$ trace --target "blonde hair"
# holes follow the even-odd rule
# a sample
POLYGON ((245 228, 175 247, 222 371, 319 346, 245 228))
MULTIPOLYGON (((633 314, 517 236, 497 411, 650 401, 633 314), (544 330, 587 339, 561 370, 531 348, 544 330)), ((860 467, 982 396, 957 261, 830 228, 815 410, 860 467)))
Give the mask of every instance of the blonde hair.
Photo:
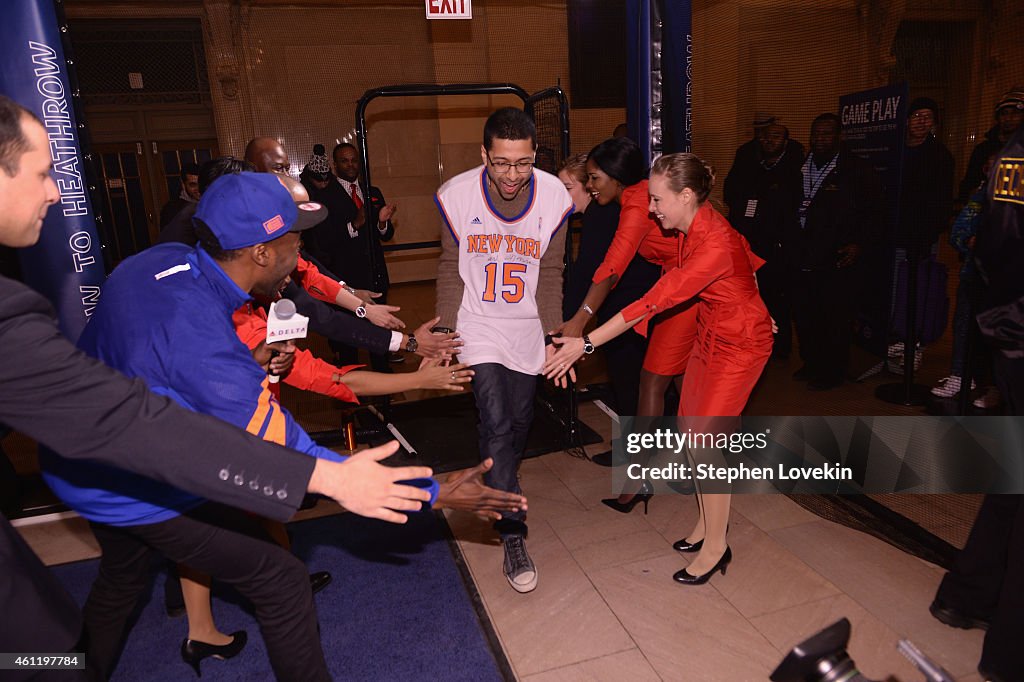
POLYGON ((706 200, 714 186, 715 178, 714 168, 692 153, 676 153, 662 156, 656 161, 651 170, 651 175, 662 175, 667 179, 670 189, 674 192, 679 193, 685 188, 689 188, 697 195, 698 203, 702 203, 706 200))
POLYGON ((588 156, 585 152, 567 158, 558 170, 558 174, 564 171, 569 175, 577 180, 581 184, 585 184, 587 179, 586 164, 588 156))

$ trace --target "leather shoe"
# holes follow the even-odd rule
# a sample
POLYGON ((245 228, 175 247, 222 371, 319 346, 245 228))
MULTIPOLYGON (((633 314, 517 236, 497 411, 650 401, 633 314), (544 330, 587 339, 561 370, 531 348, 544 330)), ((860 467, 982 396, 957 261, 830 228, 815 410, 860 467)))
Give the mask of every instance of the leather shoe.
POLYGON ((951 627, 963 629, 979 629, 987 631, 990 625, 988 621, 983 619, 968 615, 948 605, 944 602, 936 598, 932 603, 929 608, 930 613, 939 621, 951 627))
POLYGON ((332 582, 332 577, 330 573, 325 571, 318 571, 310 574, 309 578, 312 591, 314 594, 320 591, 332 582))
POLYGON ((628 463, 628 461, 624 459, 615 458, 614 450, 611 449, 594 455, 591 459, 593 463, 603 467, 613 467, 622 466, 628 463))

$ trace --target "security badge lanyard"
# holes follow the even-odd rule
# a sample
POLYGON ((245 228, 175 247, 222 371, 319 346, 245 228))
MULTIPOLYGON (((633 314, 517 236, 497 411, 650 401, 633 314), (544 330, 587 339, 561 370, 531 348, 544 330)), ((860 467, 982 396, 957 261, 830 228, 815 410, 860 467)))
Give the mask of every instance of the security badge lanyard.
POLYGON ((817 170, 813 161, 813 155, 809 155, 803 170, 803 198, 799 210, 799 216, 801 228, 805 228, 806 216, 810 205, 824 181, 835 168, 838 156, 838 152, 825 166, 817 170))

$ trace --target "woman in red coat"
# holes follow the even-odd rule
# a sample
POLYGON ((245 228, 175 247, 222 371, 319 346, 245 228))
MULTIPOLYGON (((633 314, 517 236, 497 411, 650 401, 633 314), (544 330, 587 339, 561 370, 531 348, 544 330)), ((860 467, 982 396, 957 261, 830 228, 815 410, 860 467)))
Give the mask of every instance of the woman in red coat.
MULTIPOLYGON (((772 344, 772 321, 758 293, 754 272, 763 262, 752 253, 745 239, 706 201, 714 182, 713 171, 693 154, 671 154, 658 159, 651 171, 649 208, 664 228, 681 232, 678 268, 666 272, 650 291, 586 337, 555 339, 562 348, 545 364, 544 373, 552 379, 563 375, 582 355, 633 327, 645 334, 650 317, 696 298, 696 340, 685 368, 679 413, 696 433, 716 422, 703 417, 739 417, 770 355, 772 344)), ((700 515, 693 531, 673 546, 682 552, 700 552, 688 568, 675 573, 674 579, 685 584, 703 584, 718 570, 724 572, 733 555, 726 542, 730 495, 697 493, 700 515)))

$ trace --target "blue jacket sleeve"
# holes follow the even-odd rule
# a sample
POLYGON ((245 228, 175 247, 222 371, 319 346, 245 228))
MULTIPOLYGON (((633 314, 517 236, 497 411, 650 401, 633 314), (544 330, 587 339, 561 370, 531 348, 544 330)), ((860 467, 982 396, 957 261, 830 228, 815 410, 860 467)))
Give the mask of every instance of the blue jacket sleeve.
MULTIPOLYGON (((194 340, 194 344, 168 344, 164 351, 164 361, 170 385, 175 386, 177 394, 192 408, 231 423, 265 440, 278 443, 312 456, 338 462, 347 458, 317 444, 311 438, 269 391, 267 377, 260 366, 253 360, 250 350, 240 341, 229 318, 219 316, 194 314, 181 320, 183 338, 194 340)), ((438 485, 432 478, 411 484, 431 491, 431 505, 436 500, 438 485)))

